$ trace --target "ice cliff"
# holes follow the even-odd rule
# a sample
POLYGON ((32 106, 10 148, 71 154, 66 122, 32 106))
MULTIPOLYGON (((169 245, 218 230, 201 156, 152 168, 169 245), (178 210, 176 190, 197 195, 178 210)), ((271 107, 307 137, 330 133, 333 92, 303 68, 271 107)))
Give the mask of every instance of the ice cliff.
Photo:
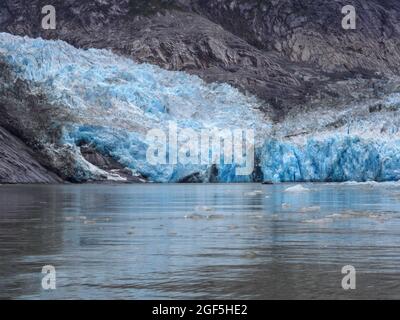
MULTIPOLYGON (((180 129, 191 128, 198 130, 205 128, 230 129, 242 128, 257 130, 259 139, 270 126, 262 120, 264 115, 258 110, 260 103, 254 96, 247 96, 227 84, 206 84, 200 78, 181 72, 166 71, 154 65, 136 63, 129 59, 120 57, 108 51, 95 49, 83 50, 77 49, 61 41, 50 41, 18 37, 1 32, 0 37, 0 61, 9 74, 8 78, 1 81, 1 94, 4 105, 10 106, 3 112, 13 119, 20 130, 24 131, 27 121, 31 134, 40 136, 35 139, 35 144, 45 151, 50 159, 62 149, 69 149, 68 157, 73 157, 72 168, 60 175, 76 181, 95 179, 102 175, 110 179, 118 179, 118 176, 109 175, 88 163, 80 154, 79 145, 90 144, 101 154, 111 157, 135 173, 140 173, 151 181, 166 182, 180 181, 193 174, 199 175, 201 180, 208 180, 211 167, 203 165, 150 165, 145 157, 147 148, 146 133, 154 128, 167 131, 168 122, 174 122, 180 129), (31 95, 44 97, 48 106, 45 111, 52 122, 52 126, 60 132, 54 133, 39 130, 42 124, 29 121, 27 110, 20 116, 15 116, 15 111, 7 97, 14 94, 15 101, 23 97, 17 93, 22 87, 31 95), (50 143, 54 135, 59 137, 50 143)), ((216 179, 220 181, 231 181, 235 166, 229 165, 218 172, 216 179)), ((34 108, 29 111, 34 114, 39 111, 34 108)), ((63 163, 61 158, 53 162, 63 163)))
POLYGON ((0 124, 17 133, 28 144, 43 155, 46 167, 51 167, 64 179, 75 181, 100 180, 125 180, 119 174, 104 170, 87 161, 81 153, 81 146, 91 146, 101 155, 112 159, 135 174, 156 182, 199 181, 212 181, 229 182, 263 180, 276 182, 283 181, 359 181, 374 180, 383 181, 400 179, 400 140, 398 134, 399 96, 392 95, 360 105, 350 105, 342 110, 326 111, 322 109, 308 112, 288 114, 284 121, 273 124, 269 117, 260 111, 262 103, 252 95, 245 95, 229 85, 221 83, 208 84, 196 76, 181 72, 167 71, 153 65, 137 63, 130 59, 121 57, 106 50, 90 49, 86 50, 78 49, 64 42, 19 37, 0 32, 0 110, 2 117, 0 124), (234 129, 253 129, 256 133, 256 168, 253 174, 246 176, 235 176, 235 165, 150 165, 146 158, 148 143, 146 133, 153 128, 167 130, 169 122, 174 122, 181 128, 191 128, 197 131, 205 128, 234 129))

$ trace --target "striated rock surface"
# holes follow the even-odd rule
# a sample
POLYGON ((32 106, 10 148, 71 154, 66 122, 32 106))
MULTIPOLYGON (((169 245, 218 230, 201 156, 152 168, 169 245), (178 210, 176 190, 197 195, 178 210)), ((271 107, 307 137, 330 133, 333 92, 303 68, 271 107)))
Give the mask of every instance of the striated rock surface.
POLYGON ((222 1, 218 0, 200 1, 193 0, 188 2, 193 10, 205 16, 246 41, 257 48, 266 51, 274 51, 294 62, 312 63, 312 68, 319 68, 324 71, 336 73, 343 72, 377 72, 388 74, 398 74, 400 53, 399 45, 400 25, 400 3, 395 0, 355 0, 351 1, 341 0, 334 1, 324 0, 279 0, 259 1, 255 0, 241 1, 222 1), (356 30, 344 30, 341 25, 343 16, 340 10, 347 5, 354 5, 357 15, 356 30))
POLYGON ((35 157, 33 151, 24 145, 24 143, 12 135, 4 129, 0 127, 0 183, 58 183, 63 181, 60 178, 43 167, 35 157))

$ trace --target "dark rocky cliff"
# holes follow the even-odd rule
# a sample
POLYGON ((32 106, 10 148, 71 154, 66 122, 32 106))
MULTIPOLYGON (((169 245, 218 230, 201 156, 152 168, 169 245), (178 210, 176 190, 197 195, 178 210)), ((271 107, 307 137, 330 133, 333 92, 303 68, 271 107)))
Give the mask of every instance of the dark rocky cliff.
POLYGON ((44 183, 58 183, 63 181, 58 176, 52 173, 41 165, 35 158, 34 152, 21 141, 2 128, 0 126, 0 183, 35 183, 39 182, 44 183))

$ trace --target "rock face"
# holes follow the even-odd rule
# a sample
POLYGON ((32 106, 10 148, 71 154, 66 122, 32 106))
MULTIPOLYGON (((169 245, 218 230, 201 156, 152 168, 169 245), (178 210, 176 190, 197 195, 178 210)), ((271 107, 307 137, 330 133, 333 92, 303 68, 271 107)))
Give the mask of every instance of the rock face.
POLYGON ((399 69, 399 38, 400 2, 390 0, 356 0, 352 1, 306 0, 295 1, 291 0, 249 1, 225 1, 211 0, 209 1, 192 1, 192 7, 196 11, 243 39, 257 48, 268 52, 273 51, 295 63, 303 62, 312 64, 312 68, 334 73, 364 70, 371 72, 379 71, 387 74, 398 73, 399 69), (341 12, 342 7, 350 4, 355 7, 357 16, 356 30, 344 30, 341 25, 344 16, 341 12))
POLYGON ((0 127, 0 183, 58 183, 63 181, 60 178, 43 167, 35 158, 34 153, 32 150, 25 146, 23 142, 16 138, 4 129, 0 127))
POLYGON ((80 145, 80 151, 84 158, 90 163, 103 170, 107 172, 112 172, 119 175, 120 177, 124 178, 126 182, 142 183, 147 181, 147 179, 139 174, 134 176, 131 171, 123 166, 117 161, 110 156, 106 156, 102 154, 93 147, 89 145, 80 145))
MULTIPOLYGON (((263 103, 259 108, 279 125, 297 114, 323 107, 322 112, 336 110, 341 111, 350 105, 362 104, 398 91, 400 87, 398 76, 400 65, 400 2, 396 0, 352 0, 351 4, 356 8, 357 18, 356 30, 344 30, 341 26, 343 6, 348 5, 348 1, 314 0, 125 0, 53 0, 51 4, 57 9, 57 30, 45 30, 41 28, 41 9, 46 3, 40 0, 3 0, 0 4, 0 31, 48 39, 60 39, 80 48, 105 48, 139 62, 148 62, 169 70, 185 71, 199 76, 208 82, 225 82, 259 97, 263 103)), ((37 152, 35 145, 23 132, 12 131, 37 152)), ((15 128, 9 111, 7 117, 0 118, 0 125, 15 128)), ((285 131, 288 136, 295 136, 308 130, 296 127, 285 131)), ((333 127, 344 125, 333 119, 327 126, 333 127)), ((0 112, 5 112, 5 107, 0 105, 0 112)), ((69 173, 56 172, 63 177, 69 173)), ((49 160, 40 160, 47 166, 49 160)), ((60 157, 60 163, 66 157, 60 157)))
MULTIPOLYGON (((59 0, 51 1, 57 11, 57 30, 45 30, 41 29, 41 10, 43 3, 37 0, 5 0, 0 6, 0 30, 19 35, 40 36, 49 39, 62 39, 78 47, 108 48, 139 61, 154 63, 171 70, 183 70, 196 74, 209 81, 226 82, 257 95, 265 101, 266 111, 270 105, 279 118, 285 115, 288 109, 323 100, 335 104, 352 99, 341 82, 356 79, 371 79, 398 74, 400 52, 399 39, 400 3, 395 0, 352 0, 357 12, 357 30, 342 30, 341 23, 343 16, 340 10, 349 2, 322 0, 271 0, 267 1, 249 0, 174 0, 111 0, 105 1, 59 0)), ((358 80, 357 87, 361 92, 368 85, 358 80)))

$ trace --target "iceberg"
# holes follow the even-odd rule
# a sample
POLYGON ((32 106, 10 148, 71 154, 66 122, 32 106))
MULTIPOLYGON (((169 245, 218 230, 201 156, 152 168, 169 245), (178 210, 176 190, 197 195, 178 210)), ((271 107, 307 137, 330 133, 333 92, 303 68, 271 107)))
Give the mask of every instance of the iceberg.
POLYGON ((302 192, 307 192, 311 190, 307 188, 306 188, 301 185, 294 185, 296 186, 288 187, 289 188, 285 189, 285 192, 295 193, 302 192))

